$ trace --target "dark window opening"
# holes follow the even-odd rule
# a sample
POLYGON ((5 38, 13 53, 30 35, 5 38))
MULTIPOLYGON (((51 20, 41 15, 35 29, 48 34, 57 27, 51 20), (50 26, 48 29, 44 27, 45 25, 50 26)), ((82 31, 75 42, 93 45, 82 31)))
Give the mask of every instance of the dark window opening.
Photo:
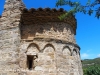
POLYGON ((32 69, 32 65, 33 61, 31 60, 29 60, 29 69, 31 70, 32 69))
POLYGON ((30 55, 30 57, 28 54, 27 59, 27 66, 29 70, 32 70, 33 68, 34 63, 32 62, 34 62, 33 59, 34 61, 33 57, 35 57, 30 55))

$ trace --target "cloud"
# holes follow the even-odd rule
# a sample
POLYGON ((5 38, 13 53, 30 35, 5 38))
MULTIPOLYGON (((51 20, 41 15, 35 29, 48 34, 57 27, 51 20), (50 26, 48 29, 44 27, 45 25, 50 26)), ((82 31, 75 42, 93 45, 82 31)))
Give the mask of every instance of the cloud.
POLYGON ((87 59, 89 56, 90 55, 86 53, 82 53, 84 54, 81 54, 81 58, 83 59, 87 59))
POLYGON ((100 54, 98 54, 97 57, 100 57, 100 54))

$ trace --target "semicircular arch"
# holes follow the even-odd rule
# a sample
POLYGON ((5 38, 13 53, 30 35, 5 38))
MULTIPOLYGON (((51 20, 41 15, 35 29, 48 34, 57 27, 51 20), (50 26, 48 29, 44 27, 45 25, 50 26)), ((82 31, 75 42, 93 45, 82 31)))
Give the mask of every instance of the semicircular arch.
POLYGON ((24 53, 26 53, 30 50, 36 51, 40 52, 39 46, 35 43, 33 43, 29 44, 29 46, 27 47, 27 51, 24 53))
POLYGON ((68 46, 64 46, 62 50, 63 54, 64 55, 68 55, 72 56, 72 54, 71 50, 68 46))
POLYGON ((44 49, 48 47, 54 48, 53 49, 55 52, 55 47, 51 44, 46 44, 43 49, 42 51, 46 50, 44 49))

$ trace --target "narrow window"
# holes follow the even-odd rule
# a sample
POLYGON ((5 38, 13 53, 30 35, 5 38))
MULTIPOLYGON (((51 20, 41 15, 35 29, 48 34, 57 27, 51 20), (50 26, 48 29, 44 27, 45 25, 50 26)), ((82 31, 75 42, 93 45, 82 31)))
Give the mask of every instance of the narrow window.
POLYGON ((34 60, 33 57, 35 56, 29 55, 27 57, 27 66, 29 70, 32 70, 34 63, 33 64, 34 60))

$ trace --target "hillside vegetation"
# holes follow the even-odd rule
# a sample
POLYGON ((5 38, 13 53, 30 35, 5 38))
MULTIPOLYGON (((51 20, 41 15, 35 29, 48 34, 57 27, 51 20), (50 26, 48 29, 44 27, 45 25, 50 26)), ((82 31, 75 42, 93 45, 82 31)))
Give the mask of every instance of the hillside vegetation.
POLYGON ((100 58, 96 58, 94 59, 88 59, 82 60, 83 69, 84 75, 100 75, 100 58))
POLYGON ((96 65, 100 65, 100 58, 97 58, 93 59, 88 59, 82 60, 83 69, 84 68, 86 68, 90 66, 96 65))

